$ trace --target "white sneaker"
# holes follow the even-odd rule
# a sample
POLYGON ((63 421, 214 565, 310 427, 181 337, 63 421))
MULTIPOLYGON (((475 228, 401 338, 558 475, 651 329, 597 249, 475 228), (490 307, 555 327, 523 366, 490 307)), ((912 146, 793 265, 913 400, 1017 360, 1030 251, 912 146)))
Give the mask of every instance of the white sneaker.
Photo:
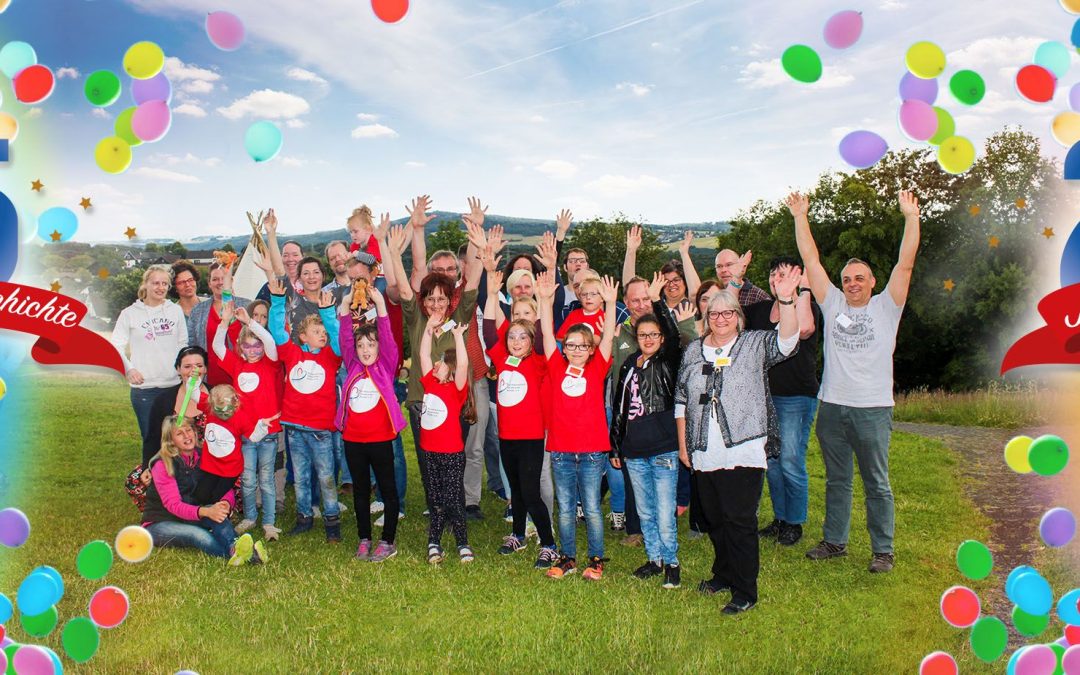
POLYGON ((348 508, 345 503, 341 502, 339 502, 339 514, 348 511, 348 508))
POLYGON ((383 512, 384 508, 384 503, 380 501, 373 501, 370 506, 370 513, 374 514, 383 512))
POLYGON ((264 532, 264 536, 267 541, 278 541, 281 530, 273 525, 265 525, 264 523, 263 528, 264 532))
POLYGON ((256 525, 256 522, 245 518, 236 525, 235 529, 238 534, 242 534, 250 529, 256 525))
MULTIPOLYGON (((375 526, 382 527, 385 521, 385 514, 381 514, 376 520, 374 524, 375 526)), ((405 518, 405 514, 399 512, 399 521, 405 518)))
POLYGON ((313 513, 313 518, 318 519, 322 517, 321 511, 319 506, 314 506, 312 507, 313 513))

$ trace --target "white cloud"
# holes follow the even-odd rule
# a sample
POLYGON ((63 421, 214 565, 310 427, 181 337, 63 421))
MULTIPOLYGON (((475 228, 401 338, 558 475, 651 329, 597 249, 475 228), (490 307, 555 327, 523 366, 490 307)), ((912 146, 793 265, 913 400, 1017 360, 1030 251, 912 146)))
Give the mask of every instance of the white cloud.
POLYGON ((43 109, 39 107, 33 107, 28 110, 22 117, 24 119, 35 119, 40 118, 43 114, 43 109))
POLYGON ((146 167, 140 167, 133 171, 134 174, 150 178, 172 182, 189 183, 201 183, 201 180, 195 176, 165 169, 146 167))
POLYGON ((752 89, 770 88, 787 84, 822 89, 843 87, 854 81, 855 77, 841 68, 825 66, 822 76, 818 81, 811 84, 803 84, 794 80, 784 72, 779 58, 768 60, 751 62, 743 68, 737 81, 752 89))
POLYGON ((1013 75, 1021 66, 1031 62, 1035 49, 1046 39, 1035 37, 1000 37, 980 38, 965 47, 947 54, 946 59, 950 68, 964 69, 969 68, 981 73, 996 67, 1007 67, 1013 75))
POLYGON ((210 91, 213 87, 212 83, 219 81, 222 78, 220 74, 212 70, 185 63, 176 57, 166 57, 164 71, 171 83, 178 84, 197 82, 203 82, 211 87, 205 91, 210 91))
POLYGON ((644 84, 629 82, 622 82, 615 86, 616 91, 628 91, 634 95, 634 96, 641 97, 648 95, 655 85, 644 84))
POLYGON ((193 94, 206 94, 211 92, 214 87, 213 83, 205 80, 191 80, 179 84, 182 91, 193 94))
POLYGON ((286 121, 286 126, 289 128, 298 129, 307 127, 307 123, 300 119, 291 119, 286 121))
POLYGON ((150 155, 149 160, 153 162, 174 166, 184 164, 209 167, 214 167, 218 166, 222 163, 221 159, 216 157, 202 158, 196 156, 189 152, 182 156, 165 153, 157 153, 150 155))
POLYGON ((103 108, 98 107, 94 107, 91 111, 91 115, 98 118, 107 120, 112 119, 112 115, 107 111, 103 108))
POLYGON ((367 113, 358 113, 356 118, 360 121, 365 122, 373 122, 378 119, 378 115, 367 113))
POLYGON ((533 115, 528 118, 528 121, 534 123, 542 123, 547 122, 547 119, 541 115, 537 114, 538 115, 533 115))
POLYGON ((298 67, 291 67, 286 72, 286 76, 290 79, 309 82, 321 85, 327 85, 329 82, 315 73, 298 67))
POLYGON ((578 171, 578 167, 572 163, 564 160, 549 159, 534 167, 534 169, 552 178, 561 179, 567 179, 573 177, 578 171))
POLYGON ((206 110, 194 103, 189 102, 173 107, 172 112, 176 114, 185 115, 198 118, 202 118, 207 116, 206 110))
POLYGON ((896 11, 906 9, 909 4, 900 0, 882 0, 879 5, 879 8, 884 11, 896 11))
POLYGON ((217 108, 217 112, 228 119, 236 120, 247 116, 264 119, 291 119, 310 112, 310 106, 304 98, 284 92, 266 89, 251 92, 246 96, 236 100, 228 106, 217 108))
POLYGON ((56 72, 56 79, 59 80, 67 78, 76 79, 80 78, 80 73, 78 69, 71 67, 61 67, 56 72))
POLYGON ((280 158, 280 162, 283 166, 291 168, 299 168, 308 164, 308 160, 294 157, 282 156, 280 158))
POLYGON ((398 137, 398 133, 392 129, 382 124, 368 124, 359 126, 353 129, 351 133, 352 138, 357 139, 388 138, 398 137))
POLYGON ((644 174, 635 178, 621 175, 606 174, 583 185, 588 190, 609 197, 616 197, 623 196, 643 190, 660 189, 670 187, 670 183, 659 178, 644 174))
POLYGON ((410 168, 423 168, 427 166, 426 163, 417 161, 406 161, 404 164, 405 167, 410 168))

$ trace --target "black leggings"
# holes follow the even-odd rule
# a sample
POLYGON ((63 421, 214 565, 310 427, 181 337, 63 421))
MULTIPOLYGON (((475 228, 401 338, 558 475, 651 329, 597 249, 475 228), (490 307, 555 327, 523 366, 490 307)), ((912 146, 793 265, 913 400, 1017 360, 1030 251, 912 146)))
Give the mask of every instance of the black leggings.
POLYGON ((424 451, 426 456, 428 479, 429 495, 433 505, 429 528, 429 544, 440 544, 445 526, 449 523, 458 546, 468 546, 468 540, 465 519, 465 503, 464 486, 465 452, 443 453, 424 451))
POLYGON ((371 472, 374 472, 377 485, 381 494, 385 509, 382 539, 391 544, 395 541, 400 509, 399 498, 396 487, 394 468, 393 440, 366 443, 344 440, 345 458, 354 481, 353 498, 359 536, 360 540, 372 538, 371 514, 368 501, 371 493, 371 472))
POLYGON ((541 498, 540 491, 541 475, 545 451, 543 439, 513 440, 500 438, 500 454, 510 487, 513 503, 513 534, 520 539, 525 539, 526 515, 531 516, 538 533, 541 546, 555 546, 549 512, 541 498))
POLYGON ((202 506, 213 505, 222 499, 234 486, 238 477, 225 477, 203 472, 202 473, 192 496, 192 503, 202 506))

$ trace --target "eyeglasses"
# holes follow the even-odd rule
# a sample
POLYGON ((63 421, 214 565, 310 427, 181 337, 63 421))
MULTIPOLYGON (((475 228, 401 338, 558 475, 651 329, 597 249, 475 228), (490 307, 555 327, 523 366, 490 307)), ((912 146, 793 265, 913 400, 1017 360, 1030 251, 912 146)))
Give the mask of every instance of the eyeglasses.
POLYGON ((197 282, 192 278, 188 278, 184 279, 178 280, 174 282, 174 286, 189 285, 196 285, 197 282))
POLYGON ((508 334, 507 339, 512 341, 523 340, 528 340, 530 339, 527 333, 511 333, 513 334, 508 334))
POLYGON ((682 283, 682 279, 678 277, 673 278, 665 280, 665 284, 669 286, 676 286, 682 283))
POLYGON ((738 314, 736 310, 727 309, 729 310, 711 311, 708 312, 708 316, 709 320, 716 320, 722 317, 726 320, 729 320, 738 314))
POLYGON ((457 266, 452 267, 448 267, 444 268, 438 267, 433 267, 431 270, 432 273, 440 274, 444 275, 457 274, 458 270, 457 266))
POLYGON ((589 292, 583 292, 578 294, 579 299, 590 299, 595 297, 599 297, 601 294, 595 291, 589 292))
POLYGON ((584 343, 565 343, 563 348, 567 351, 586 351, 592 346, 584 343))
POLYGON ((570 265, 574 264, 587 263, 589 259, 582 257, 578 258, 566 258, 566 264, 570 265))
POLYGON ((429 296, 423 300, 426 304, 437 305, 435 306, 448 305, 450 300, 444 296, 436 297, 429 296))
POLYGON ((635 335, 639 340, 641 339, 656 340, 662 337, 662 333, 653 331, 655 332, 639 332, 635 335))

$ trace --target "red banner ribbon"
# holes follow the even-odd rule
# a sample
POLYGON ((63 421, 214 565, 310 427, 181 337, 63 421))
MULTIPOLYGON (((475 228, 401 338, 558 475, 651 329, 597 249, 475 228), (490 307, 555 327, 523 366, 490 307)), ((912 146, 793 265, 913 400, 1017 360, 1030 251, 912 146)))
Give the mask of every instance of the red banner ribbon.
POLYGON ((1038 303, 1038 310, 1047 325, 1022 337, 1011 346, 1002 361, 1001 375, 1014 368, 1031 365, 1056 364, 1080 364, 1080 283, 1056 290, 1045 297, 1038 303))
POLYGON ((0 329, 12 330, 40 336, 30 351, 34 360, 45 365, 63 365, 67 364, 99 366, 112 369, 124 374, 125 370, 120 355, 113 344, 98 334, 79 325, 87 311, 85 305, 69 297, 39 288, 0 281, 0 329))

